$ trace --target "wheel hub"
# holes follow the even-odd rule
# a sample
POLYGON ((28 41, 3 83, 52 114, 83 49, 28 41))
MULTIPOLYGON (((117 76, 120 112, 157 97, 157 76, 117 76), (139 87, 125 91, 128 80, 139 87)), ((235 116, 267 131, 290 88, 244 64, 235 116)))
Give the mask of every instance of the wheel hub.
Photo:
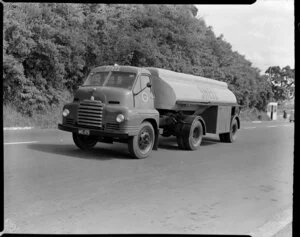
POLYGON ((199 127, 197 127, 193 130, 192 141, 194 145, 197 145, 201 143, 201 132, 199 127))
POLYGON ((150 143, 150 134, 147 132, 145 131, 141 133, 139 141, 139 144, 142 149, 145 149, 150 143))
POLYGON ((142 131, 139 137, 139 147, 143 153, 147 153, 150 150, 151 146, 151 136, 149 132, 150 131, 145 130, 143 131, 142 131))

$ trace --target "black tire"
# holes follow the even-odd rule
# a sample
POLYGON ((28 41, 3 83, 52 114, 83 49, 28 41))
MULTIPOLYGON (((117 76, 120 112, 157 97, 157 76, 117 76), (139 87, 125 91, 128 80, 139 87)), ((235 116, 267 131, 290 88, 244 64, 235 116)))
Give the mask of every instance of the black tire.
POLYGON ((91 136, 82 135, 77 133, 73 133, 72 135, 73 139, 74 142, 77 147, 83 150, 88 150, 94 147, 97 143, 97 139, 95 137, 91 136))
POLYGON ((169 137, 173 134, 169 131, 170 130, 165 128, 163 131, 163 134, 162 132, 161 136, 165 137, 169 137))
POLYGON ((185 145, 184 144, 182 135, 177 135, 176 138, 177 138, 177 142, 179 149, 185 149, 185 145))
POLYGON ((203 135, 203 128, 201 122, 197 119, 193 119, 195 120, 191 123, 193 124, 185 124, 183 128, 184 135, 182 136, 184 147, 187 150, 195 150, 199 149, 202 141, 203 135))
POLYGON ((128 148, 131 155, 135 158, 139 159, 143 159, 149 156, 152 151, 154 144, 155 139, 155 135, 153 127, 150 122, 143 122, 140 126, 138 135, 134 136, 129 140, 128 144, 128 148))
POLYGON ((230 131, 231 132, 220 134, 219 133, 219 137, 221 142, 232 143, 235 141, 236 141, 237 137, 238 125, 237 119, 234 119, 231 124, 230 131))
POLYGON ((166 137, 170 137, 172 135, 169 133, 162 133, 161 136, 166 137))
POLYGON ((225 139, 225 134, 219 134, 220 141, 225 142, 226 138, 225 139))

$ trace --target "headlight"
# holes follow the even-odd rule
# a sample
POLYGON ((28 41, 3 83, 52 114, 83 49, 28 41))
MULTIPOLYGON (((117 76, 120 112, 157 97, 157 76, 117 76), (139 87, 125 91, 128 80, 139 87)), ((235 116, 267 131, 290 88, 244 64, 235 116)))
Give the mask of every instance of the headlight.
POLYGON ((125 118, 123 114, 118 114, 116 118, 116 121, 119 123, 123 122, 125 118))
POLYGON ((64 109, 62 115, 65 117, 69 115, 70 111, 68 109, 64 109))

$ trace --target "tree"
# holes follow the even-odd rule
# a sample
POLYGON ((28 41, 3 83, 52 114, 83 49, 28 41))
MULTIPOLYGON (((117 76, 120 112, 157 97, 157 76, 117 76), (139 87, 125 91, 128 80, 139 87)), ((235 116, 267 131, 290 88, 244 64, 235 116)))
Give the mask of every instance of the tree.
POLYGON ((274 99, 277 101, 282 101, 292 99, 294 98, 294 89, 295 73, 294 69, 291 69, 290 66, 286 66, 282 68, 278 66, 270 66, 265 72, 265 73, 268 77, 269 80, 272 84, 272 90, 274 94, 274 99))
MULTIPOLYGON (((226 82, 235 94, 239 103, 248 107, 255 107, 263 110, 266 104, 272 96, 271 86, 275 87, 265 79, 246 57, 233 51, 230 43, 225 41, 223 35, 215 36, 212 27, 208 27, 203 19, 196 18, 197 10, 193 5, 164 5, 104 4, 76 4, 54 3, 5 3, 3 62, 3 95, 4 103, 12 103, 17 106, 19 110, 30 115, 34 111, 44 111, 62 101, 64 92, 68 91, 73 92, 83 81, 86 75, 92 67, 112 64, 157 67, 207 77, 226 82)), ((294 78, 292 69, 285 67, 281 72, 281 77, 285 78, 278 90, 287 82, 286 88, 293 88, 289 78, 294 78)), ((273 70, 271 78, 276 78, 273 70)), ((282 91, 275 94, 283 94, 282 91)))

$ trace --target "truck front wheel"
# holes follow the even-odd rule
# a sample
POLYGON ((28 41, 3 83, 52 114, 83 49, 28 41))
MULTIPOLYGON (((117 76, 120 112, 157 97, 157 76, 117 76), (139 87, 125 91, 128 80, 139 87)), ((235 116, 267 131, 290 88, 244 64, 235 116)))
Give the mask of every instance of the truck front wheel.
POLYGON ((201 122, 199 120, 195 119, 192 124, 185 124, 184 127, 184 135, 182 136, 182 140, 184 148, 188 150, 195 150, 199 149, 202 141, 203 135, 203 130, 201 122))
POLYGON ((141 159, 145 158, 149 156, 152 150, 154 143, 155 136, 153 126, 148 122, 143 122, 140 127, 138 135, 134 136, 129 140, 128 144, 128 148, 131 155, 136 158, 141 159))
POLYGON ((227 133, 219 134, 220 140, 222 142, 230 143, 234 142, 237 138, 238 124, 237 119, 234 119, 231 124, 230 131, 231 132, 227 133))
POLYGON ((95 137, 91 136, 82 135, 77 133, 73 133, 72 136, 73 136, 73 140, 76 146, 83 150, 88 150, 94 147, 97 143, 97 139, 95 137))

